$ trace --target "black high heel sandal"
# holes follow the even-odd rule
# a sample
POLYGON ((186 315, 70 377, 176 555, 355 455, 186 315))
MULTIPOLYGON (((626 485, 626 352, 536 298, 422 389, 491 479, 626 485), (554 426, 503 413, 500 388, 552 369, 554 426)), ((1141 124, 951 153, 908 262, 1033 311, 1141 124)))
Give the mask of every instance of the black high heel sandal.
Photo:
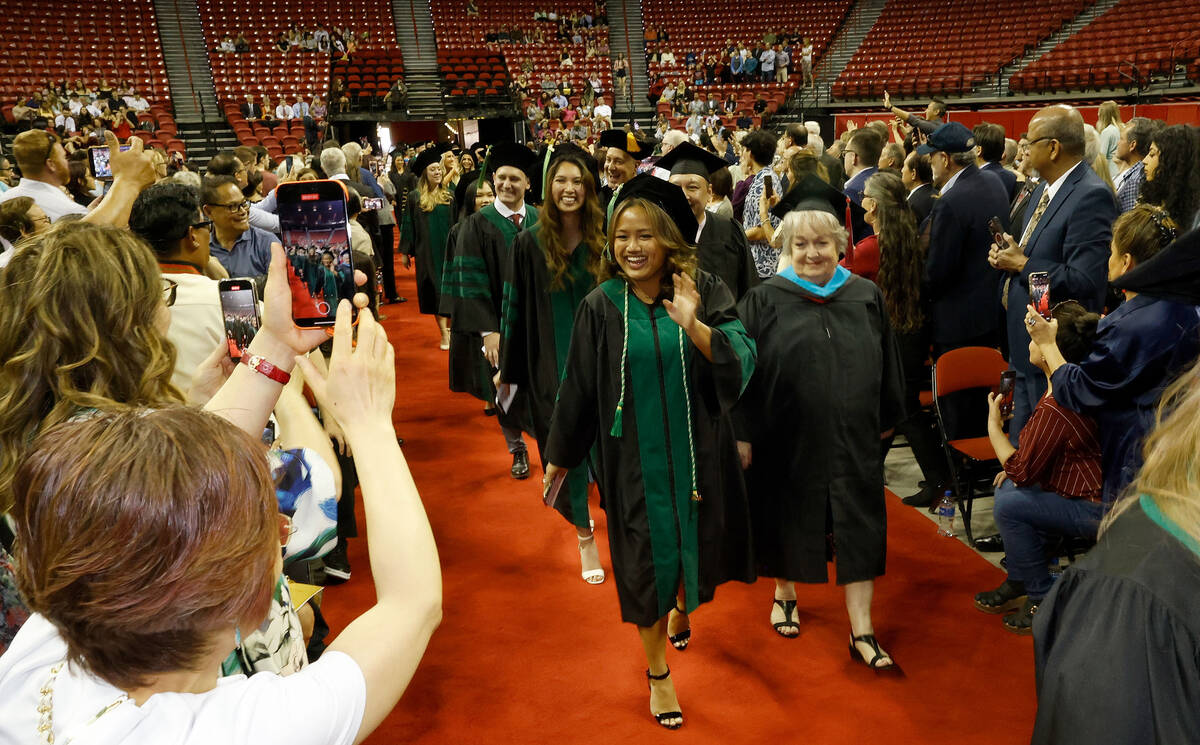
MULTIPOLYGON (((671 711, 659 713, 655 713, 651 711, 657 722, 665 728, 672 730, 679 729, 682 725, 682 721, 677 724, 666 724, 667 720, 674 719, 678 719, 682 720, 683 716, 681 711, 671 711)), ((669 667, 666 672, 660 675, 654 675, 650 673, 649 669, 646 670, 646 676, 648 680, 648 688, 652 691, 652 686, 651 681, 662 681, 671 676, 669 667)))
POLYGON ((799 636, 800 629, 798 621, 794 617, 797 604, 797 600, 787 600, 773 599, 773 605, 781 609, 784 617, 783 621, 772 624, 775 631, 781 636, 788 639, 793 639, 799 636), (794 634, 784 633, 784 629, 796 629, 794 634))
MULTIPOLYGON (((690 621, 689 619, 689 628, 675 635, 668 635, 668 639, 674 648, 680 651, 684 650, 689 646, 691 634, 690 621)), ((682 610, 676 604, 675 611, 686 616, 686 611, 682 610)))
POLYGON ((899 671, 899 667, 891 656, 883 652, 874 634, 868 634, 857 636, 851 635, 851 640, 849 644, 849 652, 851 659, 859 662, 876 672, 892 672, 899 671), (867 643, 874 650, 874 655, 869 662, 859 653, 856 646, 857 642, 867 643), (891 657, 892 663, 881 665, 877 664, 880 660, 891 657))

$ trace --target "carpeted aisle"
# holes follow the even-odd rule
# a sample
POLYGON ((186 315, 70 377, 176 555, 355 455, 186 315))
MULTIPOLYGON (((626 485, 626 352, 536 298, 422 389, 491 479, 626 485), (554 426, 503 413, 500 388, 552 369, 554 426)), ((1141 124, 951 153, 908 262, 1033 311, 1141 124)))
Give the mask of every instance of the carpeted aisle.
MULTIPOLYGON (((508 477, 509 459, 495 418, 485 418, 476 399, 446 390, 446 353, 439 351, 434 320, 417 312, 412 274, 397 267, 401 290, 411 301, 383 308, 398 364, 397 427, 437 537, 444 577, 444 619, 406 696, 368 743, 557 743, 564 745, 664 742, 713 743, 936 743, 1009 745, 1028 741, 1034 714, 1032 641, 1003 631, 999 619, 974 610, 972 594, 998 585, 1002 574, 963 545, 937 536, 930 521, 890 496, 888 574, 876 585, 875 620, 878 637, 904 669, 904 677, 880 677, 848 658, 848 628, 841 591, 833 585, 800 587, 801 635, 792 641, 775 635, 768 622, 773 582, 724 585, 713 602, 694 613, 692 647, 668 656, 687 723, 678 733, 660 729, 650 718, 642 652, 634 627, 620 623, 614 583, 591 587, 582 582, 573 530, 539 499, 540 472, 521 483, 508 477)), ((352 581, 326 590, 324 609, 335 633, 374 600, 364 539, 351 540, 352 581)), ((609 568, 603 514, 593 505, 605 566, 609 568)))

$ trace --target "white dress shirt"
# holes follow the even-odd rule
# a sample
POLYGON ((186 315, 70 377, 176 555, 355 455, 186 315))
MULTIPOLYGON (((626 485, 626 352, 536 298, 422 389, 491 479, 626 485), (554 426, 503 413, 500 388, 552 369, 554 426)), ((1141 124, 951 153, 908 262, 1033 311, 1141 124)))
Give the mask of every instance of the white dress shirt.
POLYGON ((12 188, 0 195, 0 203, 21 196, 31 197, 53 223, 65 215, 83 215, 87 213, 87 208, 77 203, 61 188, 52 184, 25 177, 20 182, 18 186, 12 188))

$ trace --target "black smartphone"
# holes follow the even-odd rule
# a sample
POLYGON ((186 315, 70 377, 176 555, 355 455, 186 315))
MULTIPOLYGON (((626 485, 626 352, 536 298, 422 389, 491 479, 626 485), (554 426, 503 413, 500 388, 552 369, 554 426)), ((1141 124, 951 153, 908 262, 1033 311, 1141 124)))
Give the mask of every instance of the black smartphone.
POLYGON ((352 299, 355 290, 353 261, 347 215, 345 186, 337 179, 281 183, 277 189, 277 209, 283 246, 289 262, 288 280, 291 291, 293 324, 301 328, 329 327, 335 324, 339 299, 352 299))
POLYGON ((250 278, 234 278, 221 280, 218 285, 226 338, 231 359, 238 361, 243 356, 261 324, 258 308, 255 281, 250 278))
POLYGON ((1032 272, 1028 277, 1031 302, 1038 314, 1048 321, 1052 318, 1050 307, 1050 283, 1048 273, 1044 272, 1032 272))
POLYGON ((772 198, 774 193, 773 180, 772 176, 767 176, 764 180, 764 194, 768 199, 772 198))
POLYGON ((376 197, 374 198, 363 198, 361 201, 362 210, 365 211, 382 209, 384 205, 384 200, 376 197))
MULTIPOLYGON (((89 162, 92 174, 94 178, 104 180, 111 180, 113 176, 110 163, 110 151, 107 146, 89 147, 89 162)), ((129 150, 129 145, 121 145, 119 149, 123 151, 129 150)))
POLYGON ((1015 385, 1016 372, 1013 370, 1005 370, 1001 375, 998 391, 1000 397, 999 410, 1002 416, 1008 416, 1012 414, 1013 410, 1013 397, 1015 385))
POLYGON ((988 220, 988 227, 993 236, 994 240, 997 245, 1002 247, 1006 245, 1003 236, 1005 232, 1004 228, 998 217, 994 216, 988 220))

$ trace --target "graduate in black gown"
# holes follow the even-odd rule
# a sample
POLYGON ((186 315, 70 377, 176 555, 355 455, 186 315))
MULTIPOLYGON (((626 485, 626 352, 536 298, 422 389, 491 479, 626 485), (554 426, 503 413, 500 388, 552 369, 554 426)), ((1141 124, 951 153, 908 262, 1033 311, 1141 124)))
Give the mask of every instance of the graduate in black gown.
MULTIPOLYGON (((1102 525, 1097 545, 1081 560, 1067 568, 1044 599, 1033 619, 1038 708, 1032 739, 1033 745, 1089 745, 1102 742, 1141 745, 1196 742, 1200 728, 1200 518, 1200 497, 1195 466, 1200 447, 1200 364, 1191 366, 1168 388, 1159 410, 1160 421, 1146 442, 1144 463, 1125 498, 1118 502, 1102 525)), ((1200 286, 1196 273, 1189 279, 1196 302, 1200 300, 1200 286)))
POLYGON ((782 223, 783 252, 791 264, 750 291, 739 304, 739 316, 758 345, 759 363, 738 408, 739 451, 747 470, 758 572, 777 579, 770 619, 777 632, 788 638, 797 636, 795 582, 827 583, 827 534, 832 534, 838 584, 844 586, 851 631, 849 649, 853 657, 877 669, 895 669, 895 663, 876 641, 870 613, 874 579, 885 572, 886 522, 881 441, 902 418, 903 385, 899 356, 882 293, 876 285, 837 264, 848 237, 843 225, 845 197, 801 198, 782 223))
POLYGON ((443 174, 439 160, 445 146, 432 146, 421 152, 413 161, 412 170, 419 182, 408 198, 401 225, 400 248, 406 268, 415 258, 419 313, 435 315, 441 339, 441 349, 449 349, 449 330, 447 317, 439 312, 448 235, 456 214, 456 208, 451 192, 442 187, 443 174))
POLYGON ((497 199, 465 219, 456 235, 452 254, 448 257, 444 274, 441 311, 451 317, 449 384, 452 391, 469 393, 485 403, 489 413, 496 412, 509 453, 513 456, 511 475, 517 479, 529 478, 529 466, 527 449, 521 433, 527 416, 521 393, 509 404, 491 408, 496 401, 495 375, 499 366, 503 286, 512 244, 519 232, 538 224, 538 210, 524 202, 535 155, 521 144, 497 143, 489 151, 482 171, 493 187, 497 199))
POLYGON ((712 196, 710 178, 714 172, 727 168, 727 163, 721 158, 689 142, 684 142, 659 159, 656 166, 669 172, 671 182, 682 189, 700 226, 697 241, 699 268, 722 279, 738 301, 749 289, 760 282, 744 231, 736 221, 705 210, 712 196))
POLYGON ((576 315, 568 356, 546 448, 546 486, 552 485, 559 472, 582 464, 590 456, 607 516, 613 568, 623 620, 637 625, 648 663, 652 713, 661 725, 674 728, 683 722, 664 654, 672 623, 681 631, 690 627, 686 614, 713 598, 716 586, 728 580, 753 581, 747 505, 729 413, 754 370, 755 346, 738 319, 732 296, 722 281, 696 267, 694 251, 684 236, 695 236, 696 221, 679 187, 645 173, 624 184, 610 221, 605 268, 611 276, 585 298, 576 315))
MULTIPOLYGON (((653 145, 622 129, 611 129, 602 131, 598 139, 598 146, 606 149, 603 167, 605 183, 600 192, 600 199, 607 219, 611 212, 612 198, 618 188, 636 176, 638 164, 653 153, 653 145)), ((685 236, 690 240, 693 236, 685 236)))
MULTIPOLYGON (((513 243, 504 291, 500 356, 500 381, 523 389, 533 433, 545 467, 545 447, 560 381, 564 371, 576 310, 594 286, 601 269, 604 243, 603 214, 598 198, 595 160, 574 144, 548 148, 541 157, 546 164, 545 179, 537 179, 543 199, 539 222, 531 229, 520 232, 513 243)), ((581 465, 570 472, 553 506, 575 527, 581 558, 583 580, 593 585, 605 580, 589 516, 587 466, 581 465)))

